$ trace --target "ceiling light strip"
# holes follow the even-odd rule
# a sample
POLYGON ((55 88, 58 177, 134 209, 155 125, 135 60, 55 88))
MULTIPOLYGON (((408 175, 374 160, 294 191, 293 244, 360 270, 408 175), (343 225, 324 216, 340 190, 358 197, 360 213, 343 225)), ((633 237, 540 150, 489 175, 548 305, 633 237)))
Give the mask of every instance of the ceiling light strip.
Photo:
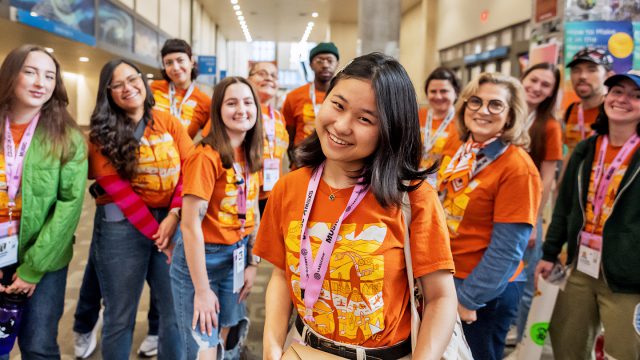
POLYGON ((238 4, 238 0, 230 0, 231 5, 234 12, 237 17, 238 22, 242 30, 244 35, 247 42, 252 42, 252 38, 240 5, 238 4))

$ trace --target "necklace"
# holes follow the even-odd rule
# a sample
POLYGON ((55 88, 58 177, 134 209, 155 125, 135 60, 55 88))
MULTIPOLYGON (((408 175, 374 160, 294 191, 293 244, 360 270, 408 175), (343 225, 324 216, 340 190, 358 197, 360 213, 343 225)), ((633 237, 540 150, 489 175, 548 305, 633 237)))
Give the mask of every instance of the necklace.
POLYGON ((343 189, 339 189, 335 190, 330 186, 327 183, 327 187, 328 185, 331 192, 329 196, 329 200, 332 201, 334 201, 336 197, 335 195, 343 189))

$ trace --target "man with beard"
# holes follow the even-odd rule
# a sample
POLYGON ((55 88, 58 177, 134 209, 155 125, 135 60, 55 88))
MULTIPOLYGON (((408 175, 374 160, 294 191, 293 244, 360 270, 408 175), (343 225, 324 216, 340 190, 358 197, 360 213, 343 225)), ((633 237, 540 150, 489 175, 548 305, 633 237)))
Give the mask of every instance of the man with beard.
POLYGON ((315 121, 316 115, 323 101, 330 82, 338 67, 339 55, 338 49, 333 42, 327 43, 320 43, 310 51, 309 60, 310 66, 314 73, 314 80, 310 83, 304 85, 291 91, 287 96, 282 108, 282 114, 285 119, 290 141, 289 152, 292 168, 295 168, 295 160, 293 156, 293 150, 299 143, 313 133, 315 129, 315 121))
POLYGON ((611 69, 612 61, 612 57, 605 52, 605 50, 592 47, 586 47, 575 54, 572 60, 567 66, 570 70, 570 76, 573 88, 580 100, 581 101, 570 104, 566 110, 564 119, 565 125, 564 142, 568 148, 567 158, 579 142, 590 136, 592 132, 591 125, 596 119, 599 113, 600 106, 603 102, 606 91, 604 84, 605 79, 612 74, 611 69))

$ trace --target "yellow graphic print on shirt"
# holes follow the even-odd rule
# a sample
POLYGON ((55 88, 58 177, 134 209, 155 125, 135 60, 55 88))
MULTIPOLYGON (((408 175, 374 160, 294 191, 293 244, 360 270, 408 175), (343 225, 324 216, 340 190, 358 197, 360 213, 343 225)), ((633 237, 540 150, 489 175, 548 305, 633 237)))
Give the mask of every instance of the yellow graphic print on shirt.
MULTIPOLYGON (((197 101, 193 99, 189 99, 181 106, 181 116, 179 119, 184 128, 188 128, 195 113, 195 109, 197 105, 197 101)), ((154 108, 155 108, 164 112, 170 113, 170 99, 168 94, 163 91, 155 90, 153 94, 154 98, 156 102, 154 108)), ((177 105, 181 103, 184 97, 176 94, 175 97, 177 105)))
POLYGON ((312 134, 315 129, 315 114, 314 109, 312 103, 305 103, 303 107, 303 111, 302 112, 304 125, 303 126, 303 131, 305 138, 312 134))
MULTIPOLYGON (((237 178, 233 166, 229 169, 224 169, 226 172, 225 196, 221 199, 218 215, 218 220, 225 225, 233 225, 238 223, 238 209, 237 205, 238 185, 236 185, 237 178)), ((259 176, 257 172, 250 175, 250 184, 247 196, 246 221, 250 222, 255 220, 255 210, 258 192, 259 192, 259 176)), ((241 166, 244 170, 244 163, 241 163, 241 166)))
MULTIPOLYGON (((448 138, 448 132, 444 130, 436 140, 433 145, 430 151, 426 152, 423 152, 423 156, 421 162, 421 169, 426 169, 432 165, 433 165, 436 160, 438 160, 443 151, 445 145, 448 138)), ((421 137, 424 145, 425 139, 425 127, 421 127, 421 137)), ((435 132, 438 128, 432 129, 431 133, 435 132)))
MULTIPOLYGON (((604 223, 610 214, 615 200, 615 196, 617 192, 625 172, 627 168, 627 164, 624 164, 615 172, 607 191, 602 207, 600 218, 595 230, 595 234, 602 235, 602 231, 604 223)), ((594 227, 594 222, 593 203, 595 195, 595 190, 593 181, 595 169, 594 165, 590 178, 589 187, 587 198, 588 204, 586 207, 586 217, 585 230, 593 233, 594 227)), ((605 163, 604 170, 609 167, 610 163, 605 163)))
POLYGON ((274 121, 275 125, 275 149, 270 149, 270 145, 266 132, 265 126, 264 124, 271 121, 269 114, 263 114, 263 137, 264 141, 263 150, 263 158, 265 159, 270 158, 271 155, 270 150, 273 150, 273 159, 281 159, 286 152, 289 145, 288 138, 288 134, 285 126, 282 121, 274 121))
POLYGON ((158 192, 173 192, 178 182, 180 171, 180 155, 177 150, 173 137, 167 133, 161 134, 153 134, 148 138, 145 136, 141 138, 139 149, 140 153, 135 175, 131 182, 134 189, 158 192))
MULTIPOLYGON (((8 193, 8 188, 6 178, 6 165, 4 155, 0 153, 0 218, 0 222, 8 221, 9 218, 8 209, 9 198, 8 193)), ((13 220, 19 220, 22 207, 21 192, 20 188, 15 200, 16 206, 13 210, 12 215, 13 220)))
MULTIPOLYGON (((447 225, 451 238, 456 237, 458 234, 457 230, 464 216, 465 211, 469 203, 470 197, 470 193, 476 189, 480 183, 477 179, 473 179, 468 185, 462 193, 455 197, 446 195, 442 203, 445 212, 447 225)), ((449 155, 442 159, 442 164, 439 171, 438 179, 442 179, 442 174, 452 159, 449 155)))
MULTIPOLYGON (((569 123, 565 125, 565 142, 569 149, 572 151, 579 142, 583 140, 581 129, 579 124, 573 124, 569 123)), ((585 138, 590 136, 593 132, 589 126, 587 126, 584 132, 585 138)))
MULTIPOLYGON (((319 333, 335 340, 347 343, 361 343, 374 337, 385 329, 383 312, 384 308, 383 294, 384 264, 384 255, 374 255, 383 243, 387 233, 387 226, 382 223, 366 224, 356 237, 356 224, 343 224, 340 229, 318 300, 313 310, 315 322, 309 325, 319 333)), ((286 238, 287 262, 290 266, 292 287, 295 294, 298 313, 304 317, 305 309, 300 290, 299 256, 300 252, 300 237, 301 225, 300 221, 291 221, 286 238)), ((321 243, 326 237, 332 224, 321 222, 313 223, 309 222, 308 233, 311 239, 311 247, 314 260, 321 243)))

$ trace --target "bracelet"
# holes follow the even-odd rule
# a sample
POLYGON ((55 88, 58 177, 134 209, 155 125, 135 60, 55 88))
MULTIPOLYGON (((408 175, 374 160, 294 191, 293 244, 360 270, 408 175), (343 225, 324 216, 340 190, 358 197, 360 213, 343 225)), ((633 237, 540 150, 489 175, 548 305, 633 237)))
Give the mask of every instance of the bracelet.
POLYGON ((181 208, 179 208, 175 207, 177 208, 173 208, 168 212, 171 214, 175 215, 180 222, 181 218, 181 208))

